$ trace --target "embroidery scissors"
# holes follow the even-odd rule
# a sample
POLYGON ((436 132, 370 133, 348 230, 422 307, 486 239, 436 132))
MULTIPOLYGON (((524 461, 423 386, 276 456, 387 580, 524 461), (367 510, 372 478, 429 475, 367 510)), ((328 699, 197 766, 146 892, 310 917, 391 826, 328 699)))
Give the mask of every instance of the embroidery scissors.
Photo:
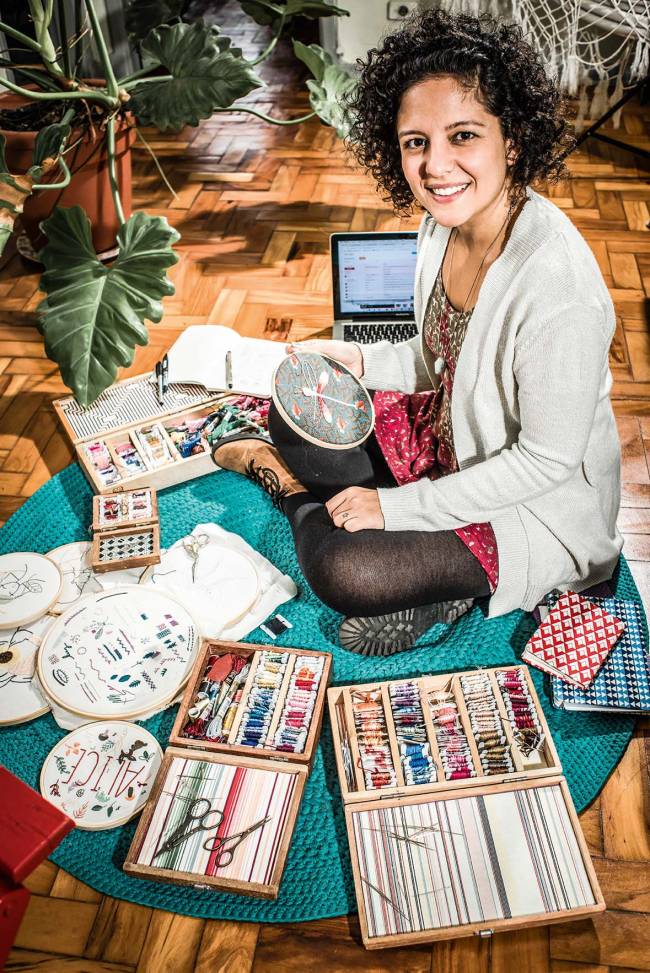
MULTIPOLYGON (((165 853, 172 850, 198 832, 215 830, 220 827, 224 816, 222 811, 214 808, 208 798, 197 798, 190 804, 182 820, 152 857, 152 860, 165 853), (213 821, 208 821, 213 814, 213 821)), ((240 833, 219 837, 207 838, 202 845, 206 851, 218 853, 214 863, 217 868, 231 864, 237 847, 252 833, 262 827, 271 819, 267 816, 240 833), (228 848, 223 847, 230 843, 228 848)))
POLYGON ((179 824, 170 834, 153 856, 154 859, 189 839, 193 835, 201 831, 208 831, 219 827, 223 819, 223 814, 219 809, 214 809, 210 801, 206 798, 197 798, 189 805, 183 818, 179 824), (214 820, 208 824, 208 820, 211 814, 214 814, 214 820))
POLYGON ((230 865, 233 861, 234 853, 237 848, 248 836, 264 826, 271 818, 267 816, 253 824, 248 828, 236 834, 221 837, 207 838, 203 845, 204 849, 212 853, 216 853, 217 857, 214 863, 216 867, 222 867, 230 865), (229 848, 223 847, 230 842, 229 848))
POLYGON ((192 558, 192 581, 194 584, 197 565, 201 550, 204 547, 209 543, 209 536, 204 533, 196 535, 191 534, 183 538, 183 548, 188 555, 192 558))

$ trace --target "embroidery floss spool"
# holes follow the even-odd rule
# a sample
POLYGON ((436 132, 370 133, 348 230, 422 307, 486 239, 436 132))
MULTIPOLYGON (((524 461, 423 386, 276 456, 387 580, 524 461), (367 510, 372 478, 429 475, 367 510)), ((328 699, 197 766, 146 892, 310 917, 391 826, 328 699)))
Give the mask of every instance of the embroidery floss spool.
POLYGON ((477 672, 476 674, 462 676, 460 680, 473 734, 476 742, 483 772, 488 775, 510 773, 515 769, 507 739, 504 733, 500 715, 489 677, 486 673, 477 672))
POLYGON ((297 753, 304 751, 324 664, 323 657, 298 656, 295 661, 283 709, 273 742, 274 749, 297 753))
POLYGON ((437 742, 446 780, 454 780, 465 779, 476 776, 472 755, 453 692, 433 691, 429 697, 429 704, 437 742))
POLYGON ((353 692, 352 697, 352 704, 355 728, 359 746, 361 765, 367 789, 378 789, 397 785, 397 780, 392 758, 382 699, 381 689, 367 692, 353 692))
POLYGON ((413 682, 390 684, 389 691, 392 712, 399 749, 401 763, 406 784, 425 784, 437 781, 437 773, 431 757, 430 748, 425 727, 418 687, 413 682))
POLYGON ((288 654, 270 651, 262 651, 260 655, 249 695, 243 702, 245 709, 237 734, 236 743, 260 749, 265 746, 272 718, 288 660, 288 654))
POLYGON ((530 695, 522 670, 518 669, 499 670, 496 675, 504 702, 509 720, 513 728, 513 733, 516 744, 523 754, 527 757, 540 748, 544 738, 543 731, 530 695))

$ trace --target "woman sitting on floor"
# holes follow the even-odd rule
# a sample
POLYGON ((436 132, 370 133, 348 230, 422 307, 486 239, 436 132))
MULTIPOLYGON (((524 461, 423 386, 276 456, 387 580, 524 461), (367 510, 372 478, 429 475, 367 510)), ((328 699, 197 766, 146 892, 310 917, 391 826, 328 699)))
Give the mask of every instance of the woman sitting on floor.
POLYGON ((309 341, 288 349, 319 352, 339 361, 375 391, 376 432, 363 446, 345 451, 320 448, 294 436, 272 405, 269 426, 274 447, 250 437, 220 441, 213 453, 218 466, 247 473, 267 488, 290 520, 301 570, 324 603, 347 616, 339 632, 344 647, 379 655, 407 647, 432 623, 457 618, 476 597, 490 595, 488 615, 494 617, 516 609, 532 610, 552 587, 581 589, 612 576, 623 543, 615 525, 619 506, 620 450, 609 394, 608 349, 616 326, 612 302, 596 262, 584 239, 560 209, 530 189, 532 181, 562 174, 562 151, 570 142, 557 86, 545 76, 542 60, 513 25, 432 10, 419 15, 368 55, 354 97, 353 150, 399 212, 423 208, 414 287, 418 337, 395 346, 387 342, 363 346, 335 341, 309 341))

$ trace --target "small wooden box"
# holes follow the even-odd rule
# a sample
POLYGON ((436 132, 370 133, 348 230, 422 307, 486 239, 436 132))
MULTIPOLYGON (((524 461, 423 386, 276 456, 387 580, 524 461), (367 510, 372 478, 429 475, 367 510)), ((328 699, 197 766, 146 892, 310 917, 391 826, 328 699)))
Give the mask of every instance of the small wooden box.
POLYGON ((344 805, 363 943, 369 949, 448 939, 576 919, 604 910, 605 905, 549 729, 526 666, 507 666, 500 669, 480 670, 329 689, 328 698, 337 766, 344 805), (486 774, 472 728, 460 677, 487 675, 514 771, 492 775, 486 774), (396 783, 387 787, 367 788, 353 705, 369 693, 382 706, 396 783), (407 683, 417 687, 419 727, 423 725, 436 778, 421 784, 406 784, 402 762, 406 744, 403 729, 401 741, 396 730, 391 692, 407 683), (451 693, 470 750, 475 776, 448 780, 438 746, 442 725, 434 726, 431 708, 431 693, 451 693), (518 744, 496 673, 521 671, 544 737, 541 747, 526 756, 518 744), (560 866, 553 859, 556 850, 567 854, 560 866))
POLYGON ((109 493, 146 486, 162 489, 216 470, 207 443, 202 441, 202 451, 183 458, 167 431, 187 421, 208 415, 227 399, 233 399, 232 394, 210 393, 201 385, 171 384, 163 395, 164 405, 159 405, 153 373, 146 373, 114 384, 104 391, 91 406, 84 408, 72 396, 54 401, 55 410, 75 450, 79 462, 95 493, 109 493), (153 426, 166 456, 158 464, 143 450, 142 433, 153 426), (139 466, 128 466, 124 458, 126 449, 139 466))
POLYGON ((93 525, 92 566, 94 571, 99 573, 114 570, 141 567, 160 563, 160 532, 156 491, 148 487, 112 495, 96 495, 93 499, 93 525), (126 538, 141 534, 144 539, 141 552, 131 552, 125 548, 122 557, 114 556, 108 558, 105 552, 105 546, 119 544, 120 538, 126 538), (141 514, 134 504, 143 498, 146 505, 141 514), (115 513, 114 517, 107 518, 107 509, 115 513))
POLYGON ((322 652, 269 645, 204 640, 183 696, 169 740, 173 745, 213 752, 239 753, 243 755, 262 754, 270 758, 303 764, 311 767, 322 726, 325 699, 331 668, 331 654, 322 652), (216 742, 183 736, 183 728, 188 721, 188 712, 204 677, 209 657, 232 653, 251 658, 251 667, 242 692, 242 699, 246 699, 254 680, 259 652, 265 650, 280 651, 289 655, 290 661, 285 671, 282 687, 275 705, 274 717, 269 728, 268 737, 272 736, 278 721, 287 692, 295 661, 300 655, 324 659, 323 670, 317 693, 313 714, 304 748, 301 752, 289 752, 275 749, 271 746, 255 749, 234 742, 239 728, 239 719, 235 721, 230 729, 228 742, 216 742))
MULTIPOLYGON (((321 730, 332 657, 327 653, 276 646, 204 640, 188 684, 170 737, 173 746, 167 750, 123 867, 126 872, 137 877, 217 889, 270 899, 277 897, 301 799, 321 730), (226 740, 220 742, 183 736, 189 712, 209 666, 226 654, 242 656, 251 663, 242 688, 237 711, 226 740), (295 661, 299 656, 320 657, 323 663, 305 743, 301 752, 288 752, 274 747, 274 731, 286 700, 295 661), (262 651, 285 654, 289 657, 284 669, 266 735, 272 745, 253 747, 234 742, 262 651), (178 855, 169 860, 175 848, 164 849, 174 831, 169 823, 178 824, 188 805, 198 820, 209 807, 210 814, 204 822, 207 838, 193 836, 180 840, 178 855), (210 857, 211 842, 219 836, 221 808, 228 814, 227 829, 233 840, 248 829, 236 857, 227 862, 210 857), (181 780, 191 781, 187 797, 183 793, 181 780)), ((229 838, 223 842, 227 852, 229 838)))

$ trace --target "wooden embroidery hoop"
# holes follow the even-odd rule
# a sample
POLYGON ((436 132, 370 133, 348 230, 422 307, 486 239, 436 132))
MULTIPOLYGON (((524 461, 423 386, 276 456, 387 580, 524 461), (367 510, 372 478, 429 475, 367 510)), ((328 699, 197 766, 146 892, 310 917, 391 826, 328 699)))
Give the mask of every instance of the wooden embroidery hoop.
MULTIPOLYGON (((56 619, 55 623, 47 632, 42 641, 38 651, 36 670, 45 695, 67 712, 77 716, 87 717, 89 721, 114 721, 119 717, 114 713, 95 713, 75 708, 59 698, 44 678, 43 667, 43 658, 50 649, 56 635, 64 628, 68 615, 77 613, 91 602, 103 598, 112 597, 128 591, 136 593, 141 599, 143 592, 139 585, 124 585, 112 590, 99 592, 84 596, 70 608, 56 619)), ((193 616, 180 601, 166 591, 148 589, 151 593, 171 602, 177 609, 181 609, 189 619, 194 629, 194 644, 188 658, 187 666, 182 678, 169 693, 136 710, 118 714, 123 717, 122 722, 129 722, 145 715, 149 716, 170 705, 180 693, 190 677, 195 657, 200 645, 200 630, 193 616)))
POLYGON ((53 588, 57 578, 52 578, 52 586, 46 596, 38 606, 38 610, 31 609, 24 615, 18 615, 10 619, 3 618, 0 612, 0 630, 14 629, 38 620, 51 609, 58 600, 63 586, 63 578, 61 570, 54 560, 45 555, 34 552, 13 552, 0 556, 0 571, 5 570, 3 565, 13 558, 26 558, 31 559, 33 563, 40 564, 50 571, 52 567, 56 570, 58 577, 58 588, 53 588))
MULTIPOLYGON (((0 726, 8 726, 17 725, 31 721, 48 712, 51 708, 46 699, 43 691, 38 694, 44 698, 44 705, 26 713, 19 717, 7 720, 0 717, 0 726)), ((36 660, 40 646, 45 634, 47 634, 47 629, 44 635, 35 637, 34 669, 34 673, 29 683, 25 683, 31 690, 36 674, 36 660)), ((18 631, 22 628, 35 623, 33 622, 18 626, 13 629, 0 632, 0 639, 5 634, 18 631)), ((44 616, 43 620, 48 620, 50 627, 54 622, 54 616, 44 616)), ((35 619, 36 623, 42 619, 35 619)))
MULTIPOLYGON (((256 580, 255 594, 243 609, 225 621, 220 630, 225 631, 238 623, 251 610, 258 600, 261 592, 261 585, 259 572, 253 560, 245 553, 230 547, 226 547, 227 552, 247 563, 254 573, 256 580)), ((164 585, 151 581, 156 571, 164 568, 164 558, 171 548, 161 555, 160 564, 149 567, 144 572, 138 584, 165 592, 170 590, 164 585)), ((199 630, 204 638, 214 637, 207 633, 203 632, 199 625, 199 630)))
POLYGON ((108 830, 125 824, 141 813, 149 797, 162 762, 162 749, 154 736, 147 730, 128 721, 122 720, 100 720, 95 722, 89 723, 75 729, 59 740, 49 752, 44 761, 39 778, 39 788, 43 797, 55 806, 60 807, 58 803, 52 800, 46 788, 46 771, 57 753, 69 739, 74 737, 79 738, 79 736, 89 731, 98 734, 100 727, 117 726, 128 726, 139 735, 149 737, 151 748, 158 757, 157 765, 152 760, 152 764, 156 769, 150 776, 149 786, 145 798, 141 803, 136 805, 128 816, 109 819, 103 824, 88 824, 75 819, 77 829, 91 831, 108 830))

